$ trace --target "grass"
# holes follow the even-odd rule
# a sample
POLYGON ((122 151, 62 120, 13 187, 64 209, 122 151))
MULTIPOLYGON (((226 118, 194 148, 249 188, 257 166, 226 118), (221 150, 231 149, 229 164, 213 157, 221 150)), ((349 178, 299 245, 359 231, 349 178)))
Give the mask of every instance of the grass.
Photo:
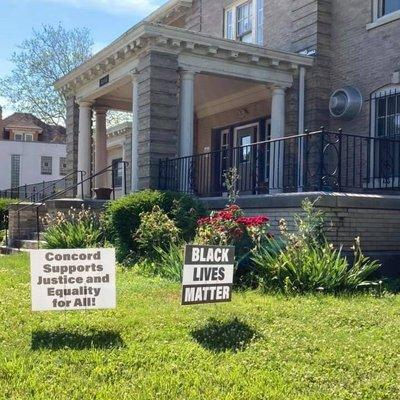
POLYGON ((0 257, 0 399, 169 399, 275 399, 279 400, 304 399, 400 399, 400 296, 387 296, 380 299, 365 295, 351 297, 309 296, 287 298, 279 295, 263 296, 255 292, 234 293, 233 303, 184 307, 180 306, 180 287, 162 280, 141 277, 130 271, 118 270, 118 306, 117 310, 64 313, 31 313, 28 260, 24 255, 0 257))

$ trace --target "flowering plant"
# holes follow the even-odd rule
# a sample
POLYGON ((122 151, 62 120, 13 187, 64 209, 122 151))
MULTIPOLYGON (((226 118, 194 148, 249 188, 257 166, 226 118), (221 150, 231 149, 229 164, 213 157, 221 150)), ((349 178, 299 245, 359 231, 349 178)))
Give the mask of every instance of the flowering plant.
POLYGON ((60 211, 54 214, 48 214, 43 218, 42 223, 46 229, 43 235, 43 239, 45 243, 44 247, 52 249, 57 248, 65 249, 76 248, 84 248, 97 247, 104 244, 104 233, 99 215, 89 208, 85 208, 82 204, 81 210, 72 208, 65 212, 60 211))
POLYGON ((238 255, 242 255, 259 245, 262 241, 270 236, 268 232, 268 218, 264 216, 245 217, 243 212, 238 205, 233 204, 228 206, 223 211, 212 212, 209 217, 202 218, 198 220, 198 225, 196 239, 196 243, 207 245, 226 245, 235 246, 238 255))

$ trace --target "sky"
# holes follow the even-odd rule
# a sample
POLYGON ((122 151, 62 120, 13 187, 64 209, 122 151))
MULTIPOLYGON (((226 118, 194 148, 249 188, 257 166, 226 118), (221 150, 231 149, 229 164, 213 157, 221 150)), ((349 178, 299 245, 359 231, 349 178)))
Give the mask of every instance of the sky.
MULTIPOLYGON (((40 28, 42 24, 57 25, 60 21, 65 28, 85 27, 90 30, 95 43, 94 51, 98 51, 122 34, 167 0, 0 0, 1 9, 0 16, 0 77, 7 76, 13 67, 9 59, 18 44, 32 36, 32 30, 40 28)), ((8 107, 4 99, 0 98, 0 104, 4 109, 4 115, 9 115, 13 111, 8 107)))

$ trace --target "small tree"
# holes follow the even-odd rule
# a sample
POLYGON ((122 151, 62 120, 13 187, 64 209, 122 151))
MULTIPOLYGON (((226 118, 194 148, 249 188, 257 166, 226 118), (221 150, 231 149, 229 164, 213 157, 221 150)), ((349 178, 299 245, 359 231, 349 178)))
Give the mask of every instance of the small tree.
POLYGON ((239 195, 239 191, 237 188, 237 183, 240 178, 236 167, 232 167, 225 171, 223 175, 224 181, 223 185, 226 187, 228 194, 228 204, 235 204, 239 195))
POLYGON ((55 81, 68 73, 91 57, 93 42, 88 28, 66 30, 60 23, 56 26, 45 25, 39 30, 33 30, 33 37, 22 42, 17 51, 12 54, 11 61, 15 64, 10 75, 0 80, 0 95, 6 98, 16 109, 34 114, 45 122, 53 124, 65 124, 66 112, 65 97, 54 89, 53 85, 55 81))

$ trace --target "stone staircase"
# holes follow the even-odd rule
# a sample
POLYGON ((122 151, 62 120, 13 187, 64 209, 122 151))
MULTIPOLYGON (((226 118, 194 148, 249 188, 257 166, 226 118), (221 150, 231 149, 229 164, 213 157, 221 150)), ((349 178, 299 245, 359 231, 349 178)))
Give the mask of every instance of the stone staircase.
POLYGON ((12 247, 8 246, 0 246, 0 254, 13 254, 21 251, 25 251, 34 250, 42 248, 45 243, 43 239, 43 231, 39 235, 39 242, 36 236, 38 236, 36 232, 32 232, 29 239, 23 239, 15 241, 12 247))
POLYGON ((106 201, 86 199, 85 200, 75 199, 52 199, 43 203, 32 204, 21 211, 18 219, 18 211, 22 207, 17 205, 10 207, 9 216, 9 228, 8 233, 9 243, 5 246, 0 246, 0 254, 8 254, 20 251, 27 251, 41 248, 44 243, 43 238, 43 231, 47 228, 43 224, 43 217, 47 214, 51 215, 59 211, 66 212, 73 208, 79 210, 82 206, 86 207, 90 207, 91 210, 100 212, 104 207, 106 201), (38 242, 37 211, 39 214, 40 223, 39 227, 40 231, 38 242))

